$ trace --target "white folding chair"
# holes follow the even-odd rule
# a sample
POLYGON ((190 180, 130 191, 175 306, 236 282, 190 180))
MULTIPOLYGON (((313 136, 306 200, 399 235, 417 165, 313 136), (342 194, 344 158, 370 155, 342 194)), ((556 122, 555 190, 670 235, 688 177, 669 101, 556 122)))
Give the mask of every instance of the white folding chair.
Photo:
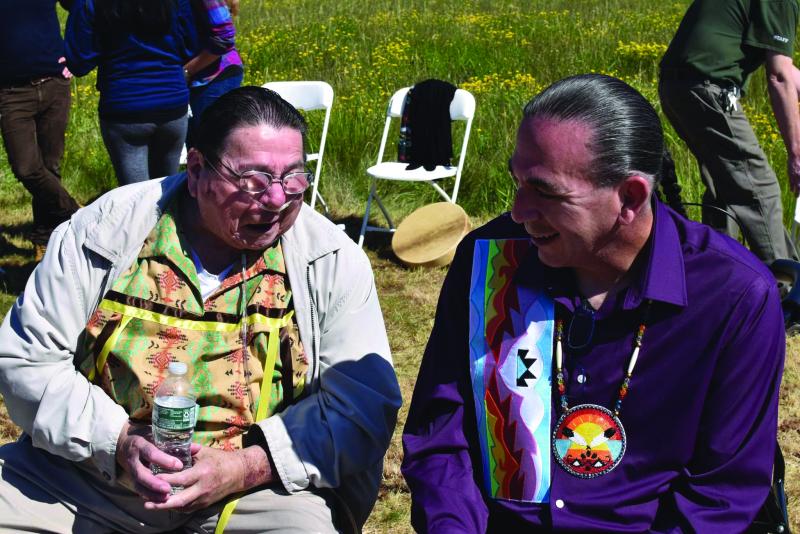
POLYGON ((359 246, 363 246, 364 237, 367 231, 394 232, 396 227, 376 191, 377 180, 386 180, 429 183, 447 202, 456 203, 464 163, 476 104, 472 94, 462 89, 457 89, 450 105, 450 116, 452 120, 466 121, 465 129, 458 161, 454 166, 444 166, 440 165, 428 172, 422 167, 412 170, 406 170, 407 162, 383 161, 392 119, 402 117, 404 100, 410 87, 405 87, 395 92, 388 104, 385 124, 376 165, 369 167, 366 172, 371 176, 370 189, 358 242, 359 246), (373 198, 389 224, 389 228, 370 226, 368 222, 373 198), (448 194, 438 183, 441 179, 455 177, 452 192, 448 194))
POLYGON ((796 247, 800 246, 800 202, 796 198, 795 205, 794 214, 790 230, 790 235, 794 242, 796 247))
POLYGON ((325 114, 319 144, 318 152, 305 154, 307 161, 315 161, 315 170, 310 205, 313 209, 318 198, 327 214, 328 206, 318 189, 326 140, 334 94, 333 88, 327 83, 323 81, 280 81, 265 83, 263 87, 273 90, 294 107, 305 112, 319 110, 325 110, 325 114))
MULTIPOLYGON (((179 165, 183 166, 187 165, 188 159, 188 151, 186 143, 183 143, 181 154, 179 160, 179 165)), ((190 104, 187 108, 187 113, 189 119, 193 116, 190 104)))

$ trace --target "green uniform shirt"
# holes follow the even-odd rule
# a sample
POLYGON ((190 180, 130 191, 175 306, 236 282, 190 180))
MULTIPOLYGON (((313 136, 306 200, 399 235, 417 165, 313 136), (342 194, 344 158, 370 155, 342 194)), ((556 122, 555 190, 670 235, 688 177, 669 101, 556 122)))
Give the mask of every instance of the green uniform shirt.
POLYGON ((764 63, 767 50, 791 57, 798 20, 798 0, 695 0, 686 13, 661 63, 663 74, 674 73, 679 78, 707 79, 718 82, 730 82, 741 88, 746 85, 749 75, 764 63))

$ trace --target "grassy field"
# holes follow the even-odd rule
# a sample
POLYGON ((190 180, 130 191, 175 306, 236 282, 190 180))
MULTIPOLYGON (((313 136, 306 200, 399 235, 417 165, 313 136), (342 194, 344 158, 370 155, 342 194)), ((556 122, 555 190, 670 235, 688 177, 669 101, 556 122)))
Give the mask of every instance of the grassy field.
MULTIPOLYGON (((513 191, 506 168, 522 106, 532 95, 556 79, 576 73, 601 72, 625 79, 657 105, 656 84, 657 64, 689 2, 650 2, 641 0, 375 0, 371 2, 319 0, 242 0, 238 43, 246 65, 245 83, 258 84, 273 80, 318 79, 330 82, 336 93, 320 188, 336 220, 345 223, 350 234, 356 231, 367 192, 366 169, 376 158, 386 103, 393 90, 430 77, 445 79, 474 93, 477 109, 459 200, 476 224, 508 208, 513 191)), ((384 235, 368 239, 367 249, 374 266, 400 382, 409 400, 445 270, 410 271, 396 264, 384 235)), ((63 173, 67 188, 84 204, 117 184, 97 128, 95 73, 76 81, 63 173)), ((4 152, 0 153, 0 309, 7 309, 32 268, 32 248, 25 236, 31 221, 29 197, 10 172, 4 152)), ((780 439, 787 457, 789 493, 793 508, 800 509, 800 400, 800 341, 790 339, 781 400, 780 439)), ((366 531, 399 533, 408 531, 408 495, 398 469, 401 456, 399 433, 406 413, 404 407, 393 444, 388 454, 381 498, 366 531)), ((763 72, 756 74, 744 107, 784 187, 785 220, 788 224, 795 202, 786 189, 785 152, 768 105, 763 72)), ((669 126, 665 129, 676 161, 685 201, 698 202, 703 191, 694 160, 669 126)), ((395 188, 385 196, 389 209, 400 217, 415 207, 436 199, 432 192, 409 186, 395 188)), ((0 442, 12 439, 18 431, 0 408, 0 442)), ((320 124, 312 119, 312 130, 320 124)))

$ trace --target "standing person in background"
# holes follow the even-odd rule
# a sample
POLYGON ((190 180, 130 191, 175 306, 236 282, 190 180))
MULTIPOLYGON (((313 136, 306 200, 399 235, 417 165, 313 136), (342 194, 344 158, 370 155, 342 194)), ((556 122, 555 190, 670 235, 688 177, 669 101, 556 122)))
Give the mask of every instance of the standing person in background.
MULTIPOLYGON (((64 46, 57 17, 55 0, 4 0, 0 5, 0 127, 10 166, 15 176, 32 195, 33 227, 30 236, 34 249, 36 262, 41 259, 51 233, 56 226, 69 218, 79 206, 61 184, 60 165, 64 151, 65 132, 68 121, 70 103, 69 72, 63 65, 64 46)), ((66 10, 70 7, 71 1, 58 0, 66 10)))
POLYGON ((236 32, 232 17, 238 14, 239 0, 191 0, 197 25, 201 51, 184 66, 184 74, 190 87, 190 101, 192 116, 189 121, 189 131, 187 137, 187 146, 193 146, 193 135, 203 111, 218 98, 229 91, 240 86, 243 80, 243 64, 235 45, 236 32))
POLYGON ((784 227, 780 185, 737 99, 746 91, 749 76, 763 64, 766 69, 771 106, 787 150, 789 184, 796 195, 800 189, 800 116, 797 87, 798 73, 792 62, 792 54, 798 20, 798 0, 695 0, 686 13, 661 63, 659 93, 664 113, 698 160, 706 191, 703 198, 703 222, 728 235, 738 236, 738 228, 734 220, 717 209, 727 210, 735 215, 753 252, 766 263, 783 258, 797 259, 797 251, 784 227))
POLYGON ((76 75, 83 76, 98 66, 97 87, 100 93, 99 112, 101 133, 119 182, 123 185, 176 173, 178 169, 180 154, 186 135, 189 93, 182 73, 182 66, 196 46, 196 33, 189 0, 77 0, 69 16, 65 35, 67 64, 76 75))

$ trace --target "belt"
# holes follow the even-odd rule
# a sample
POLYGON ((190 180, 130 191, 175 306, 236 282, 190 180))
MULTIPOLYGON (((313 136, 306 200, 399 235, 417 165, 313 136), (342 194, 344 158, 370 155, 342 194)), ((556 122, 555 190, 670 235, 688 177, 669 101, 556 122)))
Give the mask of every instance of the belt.
POLYGON ((675 69, 662 69, 660 73, 660 81, 667 81, 678 82, 687 85, 691 85, 712 84, 734 93, 737 97, 741 95, 741 89, 733 82, 726 80, 714 80, 700 75, 694 71, 675 69))
POLYGON ((666 81, 677 81, 689 83, 696 82, 700 83, 706 78, 694 70, 665 68, 660 70, 660 79, 666 81))
POLYGON ((24 87, 37 86, 42 84, 54 78, 54 76, 45 76, 31 79, 27 81, 1 85, 0 87, 7 89, 14 88, 20 88, 24 87))

